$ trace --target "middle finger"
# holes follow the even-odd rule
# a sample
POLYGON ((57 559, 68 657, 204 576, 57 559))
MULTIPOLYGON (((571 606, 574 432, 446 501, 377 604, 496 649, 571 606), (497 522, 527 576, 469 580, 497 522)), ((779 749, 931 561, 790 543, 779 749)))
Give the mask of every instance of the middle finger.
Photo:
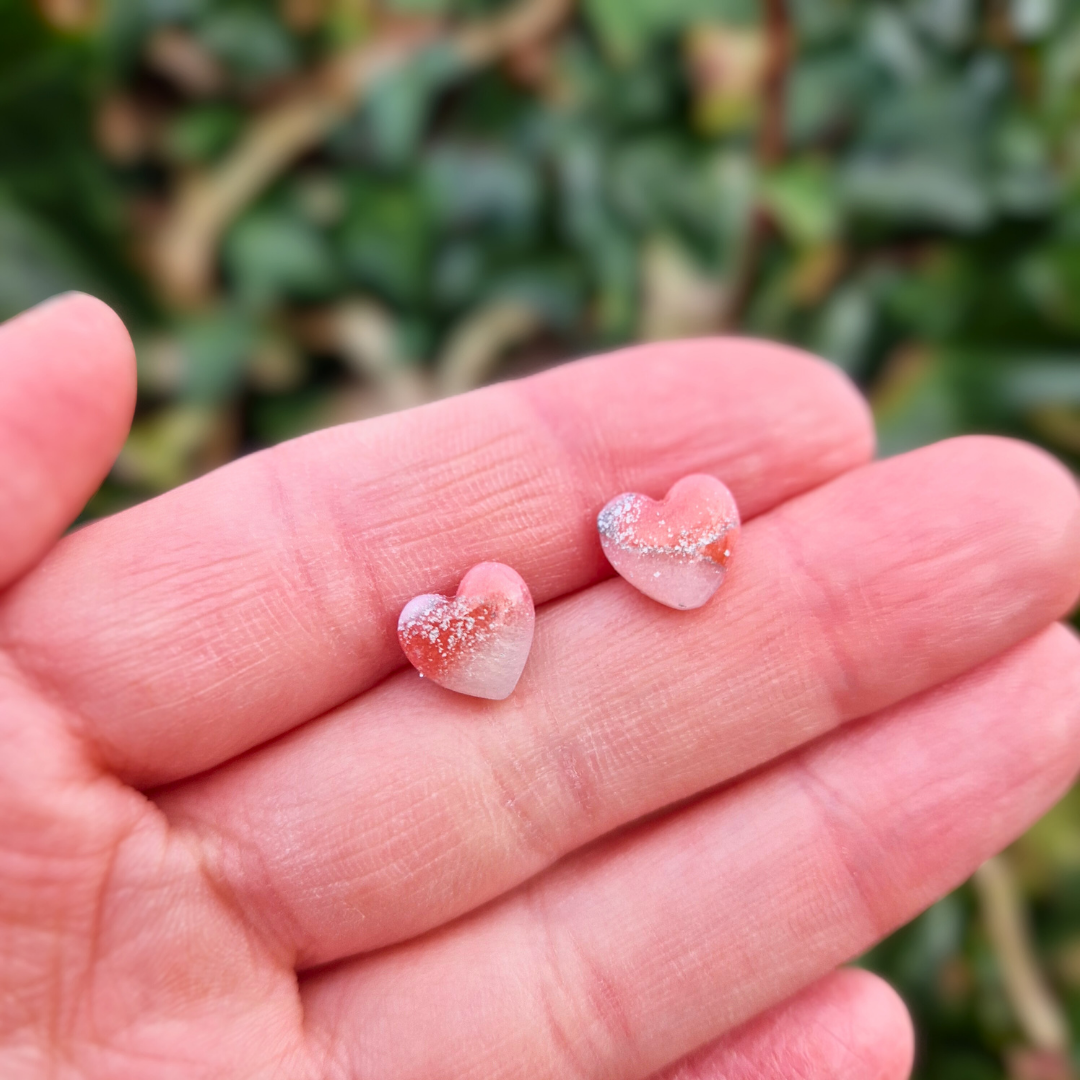
POLYGON ((1030 448, 997 440, 966 438, 853 472, 748 524, 729 580, 718 600, 696 613, 674 612, 650 602, 616 579, 540 609, 533 655, 515 697, 501 704, 455 696, 403 672, 351 704, 215 772, 159 795, 169 817, 201 838, 211 869, 261 928, 303 967, 382 946, 446 921, 508 889, 577 847, 626 822, 721 783, 838 726, 953 677, 1028 636, 1064 613, 1075 598, 1080 527, 1076 489, 1064 470, 1030 448))

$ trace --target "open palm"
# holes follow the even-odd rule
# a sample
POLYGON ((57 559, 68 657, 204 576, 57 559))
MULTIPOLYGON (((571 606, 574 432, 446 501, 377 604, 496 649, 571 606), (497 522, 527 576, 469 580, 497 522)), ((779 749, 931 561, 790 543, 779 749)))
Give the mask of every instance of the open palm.
POLYGON ((828 973, 941 895, 1043 812, 1068 785, 1080 760, 1080 648, 1060 625, 1080 581, 1080 514, 1072 479, 1042 453, 1007 441, 967 438, 871 465, 872 429, 860 399, 834 370, 785 348, 733 339, 646 347, 401 414, 323 432, 245 459, 165 496, 56 541, 109 466, 127 430, 135 383, 130 345, 115 315, 77 295, 40 308, 0 328, 0 1020, 0 1075, 6 1078, 282 1078, 302 1080, 600 1080, 902 1076, 911 1038, 897 1000, 868 974, 828 973), (747 520, 738 558, 718 599, 697 613, 670 612, 610 577, 595 534, 595 511, 623 489, 657 495, 687 472, 714 473, 732 488, 747 520), (502 704, 455 696, 405 670, 394 632, 400 606, 417 592, 451 591, 470 565, 490 559, 517 567, 538 601, 536 642, 518 691, 502 704))

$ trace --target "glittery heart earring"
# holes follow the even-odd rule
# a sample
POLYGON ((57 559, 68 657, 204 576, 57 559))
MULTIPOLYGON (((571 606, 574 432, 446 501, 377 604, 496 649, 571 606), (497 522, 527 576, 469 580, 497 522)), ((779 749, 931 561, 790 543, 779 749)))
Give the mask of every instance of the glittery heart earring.
POLYGON ((677 609, 697 609, 709 601, 722 584, 740 532, 740 519, 735 500, 728 488, 714 477, 695 473, 678 481, 661 502, 638 493, 625 493, 610 501, 600 513, 597 520, 603 551, 615 570, 635 588, 658 602, 677 609))
POLYGON ((432 594, 417 596, 404 607, 398 621, 398 638, 405 655, 421 675, 448 689, 474 697, 496 700, 508 698, 518 683, 531 648, 535 619, 534 604, 526 583, 517 572, 505 564, 490 562, 474 566, 463 578, 454 597, 432 594))

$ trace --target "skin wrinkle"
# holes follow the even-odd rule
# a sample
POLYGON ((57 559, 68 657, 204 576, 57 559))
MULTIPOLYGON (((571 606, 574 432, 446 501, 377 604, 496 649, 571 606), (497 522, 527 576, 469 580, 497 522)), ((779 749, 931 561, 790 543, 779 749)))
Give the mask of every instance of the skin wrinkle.
POLYGON ((583 997, 588 1003, 587 1015, 597 1019, 604 1035, 604 1041, 607 1046, 622 1046, 622 1056, 627 1057, 634 1051, 636 1041, 630 1017, 621 999, 617 980, 607 975, 602 962, 590 954, 587 946, 577 938, 571 929, 563 935, 564 943, 571 948, 575 968, 582 974, 578 981, 583 997))
POLYGON ((614 1048, 620 1047, 628 1054, 635 1045, 634 1028, 617 988, 617 982, 605 973, 599 961, 593 959, 569 925, 558 924, 552 913, 559 905, 558 898, 538 883, 522 890, 519 895, 524 902, 525 936, 532 944, 533 965, 540 974, 536 982, 545 1019, 546 1042, 569 1070, 569 1074, 549 1074, 563 1080, 595 1080, 606 1062, 617 1056, 614 1048), (573 1029, 590 1033, 588 1037, 575 1039, 573 1029), (573 1017, 572 1026, 564 1019, 564 1014, 573 1017))
MULTIPOLYGON (((0 650, 18 671, 30 690, 49 701, 68 722, 68 729, 90 756, 92 767, 102 772, 109 771, 106 761, 110 754, 120 754, 120 750, 97 729, 86 720, 72 702, 68 693, 46 674, 48 664, 35 662, 33 649, 22 642, 9 639, 0 644, 0 650)), ((177 596, 186 598, 193 594, 199 595, 200 601, 229 599, 235 601, 235 586, 224 586, 218 591, 208 594, 187 588, 177 591, 177 596)), ((213 569, 215 575, 228 563, 241 561, 243 556, 237 555, 222 559, 220 564, 211 567, 197 566, 199 571, 213 569)), ((142 657, 132 655, 131 662, 133 668, 142 666, 142 657)), ((180 582, 185 571, 178 568, 174 579, 180 582)), ((151 717, 156 710, 150 706, 143 714, 151 717)), ((4 620, 0 614, 0 635, 3 635, 4 620)), ((235 679, 235 671, 221 683, 235 679)), ((253 587, 251 595, 257 595, 253 587)))
POLYGON ((826 1080, 904 1080, 911 1057, 912 1028, 902 1003, 877 978, 855 969, 840 969, 793 998, 652 1076, 650 1080, 826 1080))
POLYGON ((544 714, 544 722, 536 724, 535 710, 525 711, 519 699, 512 698, 507 706, 515 711, 513 718, 506 718, 498 730, 480 728, 469 742, 495 786, 496 798, 489 803, 499 807, 509 819, 512 831, 517 835, 526 863, 539 869, 551 864, 567 852, 567 841, 559 822, 567 818, 570 805, 590 819, 597 802, 597 793, 593 783, 586 779, 578 765, 585 760, 572 749, 576 739, 561 736, 556 716, 544 714), (551 737, 529 746, 523 756, 503 756, 503 765, 499 763, 502 750, 499 733, 503 729, 526 730, 530 727, 550 732, 551 737))
MULTIPOLYGON (((569 724, 563 729, 547 683, 543 679, 531 678, 527 667, 525 677, 530 699, 535 708, 527 712, 522 706, 520 697, 513 699, 516 714, 510 726, 515 730, 533 730, 549 732, 551 736, 543 743, 542 756, 548 763, 548 770, 541 764, 537 771, 538 775, 553 773, 558 779, 557 790, 560 795, 569 792, 577 812, 587 820, 594 820, 597 808, 602 804, 599 788, 601 777, 595 769, 588 768, 590 756, 587 750, 582 751, 580 734, 569 724)), ((543 639, 543 627, 538 623, 537 634, 534 638, 534 654, 549 647, 549 641, 543 639)), ((549 845, 556 858, 564 852, 555 835, 549 845)), ((493 753, 488 749, 487 759, 493 762, 493 753)))
MULTIPOLYGON (((585 823, 605 823, 605 775, 598 759, 604 754, 610 759, 647 763, 653 758, 658 734, 672 710, 664 705, 669 696, 663 689, 642 693, 639 698, 641 716, 656 716, 656 729, 650 734, 639 728, 628 731, 618 704, 611 702, 603 691, 593 699, 580 700, 574 709, 567 710, 563 702, 554 700, 546 687, 555 683, 534 676, 527 684, 529 708, 518 707, 522 720, 508 726, 513 730, 543 733, 538 741, 533 742, 525 759, 536 762, 523 786, 531 791, 544 786, 537 782, 545 775, 555 775, 560 781, 552 795, 560 795, 558 818, 579 826, 585 823)), ((543 659, 545 668, 572 670, 574 659, 561 657, 558 638, 547 629, 552 617, 558 617, 559 609, 577 603, 573 597, 557 602, 545 620, 539 622, 534 652, 543 659)), ((566 853, 569 844, 583 835, 577 826, 552 843, 557 858, 566 853)), ((610 595, 614 590, 627 591, 618 581, 604 587, 610 595)), ((647 650, 643 650, 642 664, 649 663, 647 650)), ((587 831, 590 839, 596 835, 595 829, 587 831)))
POLYGON ((494 797, 484 801, 488 804, 499 807, 503 812, 501 816, 502 822, 508 825, 527 864, 540 868, 548 865, 561 854, 557 836, 553 837, 550 820, 541 825, 541 814, 534 814, 528 807, 529 801, 525 797, 537 782, 525 780, 521 762, 514 758, 503 758, 502 764, 497 764, 496 756, 489 751, 483 739, 477 739, 474 744, 492 787, 494 797))
POLYGON ((856 688, 860 686, 859 663, 837 638, 837 628, 845 629, 851 618, 850 607, 837 597, 828 567, 820 569, 802 555, 800 539, 789 517, 782 510, 771 519, 785 559, 793 571, 779 575, 796 589, 802 603, 795 618, 788 611, 785 624, 798 626, 800 634, 806 635, 805 624, 811 625, 816 632, 811 638, 824 648, 815 649, 814 669, 817 687, 825 691, 830 703, 829 709, 833 722, 825 730, 850 717, 851 703, 857 696, 856 688))
MULTIPOLYGON (((275 455, 267 454, 262 460, 268 491, 268 509, 283 540, 277 547, 288 557, 288 565, 294 569, 300 587, 285 574, 283 566, 279 570, 283 580, 293 585, 293 591, 311 600, 316 606, 316 620, 320 625, 333 624, 323 598, 323 594, 317 583, 309 561, 298 556, 303 549, 298 530, 292 502, 288 495, 288 488, 281 475, 275 455)), ((340 536, 341 531, 339 525, 336 533, 340 536)))
POLYGON ((304 926, 297 918, 294 907, 275 884, 275 875, 263 849, 255 851, 234 833, 216 827, 208 828, 196 819, 171 821, 175 836, 191 846, 206 885, 219 901, 231 909, 240 921, 255 934, 262 947, 277 958, 282 967, 294 971, 305 946, 304 926), (243 902, 251 880, 257 880, 268 902, 255 908, 243 902), (231 865, 238 869, 230 874, 225 868, 231 865))
MULTIPOLYGON (((291 501, 272 454, 263 458, 270 495, 269 511, 277 521, 284 541, 276 546, 283 557, 272 564, 274 578, 285 587, 260 594, 262 608, 279 631, 276 635, 268 634, 262 620, 252 618, 251 642, 263 637, 268 643, 267 660, 273 655, 272 650, 281 648, 280 642, 287 642, 289 654, 303 656, 303 645, 318 646, 321 638, 331 637, 339 649, 347 648, 348 634, 327 600, 330 589, 327 582, 320 583, 313 570, 312 561, 300 555, 304 548, 291 501), (299 614, 309 605, 314 608, 313 617, 302 619, 299 614), (286 624, 299 631, 299 640, 285 632, 286 624)), ((379 586, 370 560, 364 559, 362 548, 354 551, 343 543, 341 524, 330 514, 330 520, 338 540, 334 547, 336 553, 345 553, 344 566, 347 592, 379 595, 379 586)))
POLYGON ((234 833, 218 827, 207 828, 195 818, 169 820, 170 835, 188 849, 208 889, 234 916, 244 927, 253 931, 262 948, 271 956, 276 956, 282 970, 294 971, 303 940, 303 927, 274 884, 274 876, 263 849, 254 850, 234 833), (245 868, 240 871, 240 881, 252 875, 248 867, 254 860, 263 887, 272 902, 253 910, 242 902, 241 890, 231 883, 230 878, 236 879, 224 869, 229 863, 245 868), (288 933, 281 933, 281 923, 291 925, 288 933))
MULTIPOLYGON (((547 445, 573 479, 573 483, 561 485, 567 496, 576 495, 576 509, 566 514, 566 518, 579 518, 591 524, 598 507, 593 505, 601 500, 602 494, 589 476, 597 471, 588 467, 591 463, 584 455, 572 453, 558 427, 554 425, 548 412, 541 405, 535 393, 530 393, 525 383, 508 384, 509 390, 539 424, 539 430, 547 434, 547 445)), ((604 468, 599 475, 617 476, 613 453, 602 440, 590 433, 589 445, 592 455, 601 454, 604 468)), ((601 580, 613 573, 603 556, 599 541, 590 528, 587 533, 590 537, 589 552, 601 580)), ((557 478, 560 472, 556 467, 550 467, 549 472, 557 478)))
POLYGON ((837 1024, 825 1024, 818 1021, 814 1027, 838 1047, 844 1058, 840 1064, 851 1076, 873 1080, 886 1075, 874 1067, 880 1064, 867 1046, 860 1044, 858 1039, 848 1026, 842 1033, 837 1024))
MULTIPOLYGON (((122 827, 113 840, 105 859, 105 864, 101 872, 101 880, 93 906, 93 913, 88 935, 89 949, 85 963, 85 986, 82 997, 88 1002, 93 1000, 95 983, 100 956, 100 946, 105 918, 105 908, 108 901, 110 884, 114 876, 122 845, 131 839, 140 823, 134 819, 122 827)), ((91 1037, 97 1037, 96 1026, 92 1017, 90 1027, 91 1037)))
MULTIPOLYGON (((511 730, 544 732, 544 738, 530 747, 539 757, 533 770, 534 780, 526 785, 531 791, 541 786, 537 782, 542 776, 553 775, 557 781, 554 791, 548 797, 549 803, 558 797, 554 819, 596 822, 603 809, 603 772, 594 764, 608 732, 598 732, 580 723, 581 717, 589 714, 590 704, 582 703, 579 713, 563 715, 550 690, 557 683, 532 676, 526 668, 527 688, 531 707, 526 711, 522 697, 515 698, 516 714, 511 730)), ((548 657, 550 663, 559 648, 556 635, 544 632, 549 620, 538 620, 533 649, 536 655, 548 657)), ((559 837, 557 831, 549 840, 555 859, 566 853, 566 839, 559 837)), ((570 598, 553 602, 547 609, 550 613, 576 602, 570 598)))
MULTIPOLYGON (((813 757, 795 756, 788 762, 787 773, 804 797, 818 827, 816 831, 821 848, 834 854, 833 862, 841 871, 848 888, 839 890, 857 901, 868 928, 861 939, 870 942, 883 938, 894 929, 891 920, 878 909, 864 871, 853 858, 844 825, 840 821, 836 808, 845 805, 839 792, 814 770, 813 757)), ((860 827, 865 828, 867 823, 859 815, 860 827)))
MULTIPOLYGON (((305 1008, 304 1013, 304 1032, 315 1074, 321 1080, 367 1080, 371 1075, 369 1070, 354 1065, 351 1059, 355 1056, 348 1051, 349 1044, 342 1029, 345 1024, 344 1010, 340 1010, 333 1020, 314 1030, 307 1021, 307 1012, 305 1008)), ((303 999, 301 994, 301 1006, 303 1009, 303 999)))
MULTIPOLYGON (((571 453, 564 437, 546 405, 541 403, 542 394, 536 392, 533 384, 520 382, 506 384, 507 392, 513 395, 536 421, 548 436, 550 446, 560 454, 560 458, 568 468, 575 482, 569 485, 570 491, 586 493, 593 485, 589 478, 594 473, 613 477, 618 475, 613 449, 604 439, 595 437, 595 432, 591 431, 588 446, 588 457, 571 453), (602 467, 598 470, 594 467, 598 462, 602 467)), ((580 511, 583 517, 589 516, 592 500, 583 494, 580 511)), ((597 549, 598 556, 603 554, 597 549)))
MULTIPOLYGON (((81 894, 58 896, 55 901, 57 915, 50 927, 50 973, 42 990, 50 1008, 45 1018, 46 1030, 42 1041, 56 1050, 56 1060, 74 1061, 73 1044, 80 998, 87 998, 92 991, 100 959, 100 941, 104 917, 104 908, 110 897, 116 863, 121 849, 135 834, 140 824, 138 815, 132 813, 126 820, 114 822, 115 830, 109 830, 101 850, 71 852, 68 861, 95 863, 95 882, 91 896, 83 898, 81 894), (86 955, 80 959, 81 972, 69 977, 74 955, 84 951, 82 947, 70 948, 70 940, 81 941, 86 938, 86 955), (78 911, 71 907, 73 902, 89 903, 89 912, 78 911), (68 986, 73 977, 75 986, 68 986)), ((79 821, 78 827, 85 828, 85 822, 79 821)))
MULTIPOLYGON (((431 817, 441 821, 447 816, 437 792, 429 791, 424 797, 415 801, 410 811, 410 821, 395 823, 393 819, 382 819, 369 830, 376 835, 372 841, 360 845, 366 853, 363 877, 373 876, 372 867, 377 865, 384 879, 376 887, 351 898, 353 902, 367 898, 377 902, 409 890, 419 894, 441 894, 448 888, 447 884, 422 879, 418 882, 417 864, 457 866, 457 852, 465 846, 461 839, 462 830, 452 819, 446 829, 429 828, 431 817), (428 807, 433 807, 429 814, 418 814, 428 807)), ((308 958, 305 964, 319 962, 308 958)))
POLYGON ((599 777, 596 770, 582 767, 587 763, 589 754, 581 752, 580 745, 582 740, 578 738, 570 738, 556 744, 552 749, 551 758, 555 766, 556 774, 563 779, 563 787, 570 792, 577 809, 585 819, 594 819, 596 809, 600 802, 598 795, 599 777))
MULTIPOLYGON (((452 868, 472 867, 472 860, 463 860, 459 853, 464 846, 460 827, 451 818, 445 828, 432 828, 428 820, 431 816, 445 819, 446 813, 437 788, 429 788, 428 792, 406 800, 409 810, 409 821, 388 819, 385 815, 375 815, 362 833, 345 836, 342 844, 335 844, 347 853, 364 851, 361 865, 349 865, 346 872, 349 877, 365 878, 374 875, 375 868, 379 868, 381 880, 376 889, 358 893, 352 902, 367 900, 376 904, 385 904, 384 896, 411 889, 411 883, 416 877, 416 862, 435 867, 446 865, 452 868), (431 814, 421 816, 418 811, 430 805, 434 808, 431 814), (412 842, 415 835, 420 843, 412 842)), ((320 959, 301 954, 300 966, 309 966, 320 959)), ((430 881, 420 883, 424 892, 432 892, 432 886, 430 881)), ((451 888, 453 877, 440 887, 442 891, 451 888)), ((376 808, 388 801, 384 798, 371 804, 376 808)), ((421 897, 413 888, 414 898, 419 902, 421 897)))
POLYGON ((609 1040, 627 1031, 627 1018, 621 1007, 608 1001, 609 989, 584 987, 579 991, 570 991, 574 981, 563 974, 565 963, 560 943, 564 938, 571 947, 573 973, 591 979, 595 977, 594 965, 586 963, 578 945, 562 927, 562 934, 557 932, 543 889, 528 888, 520 894, 525 904, 525 937, 531 944, 532 968, 540 974, 535 984, 545 1022, 546 1044, 569 1072, 557 1074, 558 1080, 594 1080, 607 1048, 596 1047, 594 1034, 584 1048, 572 1034, 573 1027, 589 1033, 598 1025, 605 1038, 609 1040), (572 1016, 571 1027, 563 1015, 572 1016))
POLYGON ((10 670, 3 673, 5 679, 14 674, 15 689, 25 692, 30 699, 37 698, 46 703, 48 714, 57 716, 60 733, 70 739, 87 777, 99 775, 107 771, 98 756, 96 744, 82 734, 82 719, 77 711, 70 707, 63 695, 47 678, 38 676, 34 669, 25 665, 6 645, 0 643, 0 664, 5 664, 10 670))

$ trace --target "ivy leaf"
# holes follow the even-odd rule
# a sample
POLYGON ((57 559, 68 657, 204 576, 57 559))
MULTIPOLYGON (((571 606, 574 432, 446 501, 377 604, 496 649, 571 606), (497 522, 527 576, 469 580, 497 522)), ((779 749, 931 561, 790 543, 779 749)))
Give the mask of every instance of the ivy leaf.
POLYGON ((212 7, 198 25, 198 34, 207 47, 244 80, 257 80, 281 75, 291 70, 297 63, 297 52, 293 42, 284 29, 269 13, 257 7, 212 7))
POLYGON ((754 22, 757 17, 756 5, 742 0, 585 0, 585 12, 595 32, 610 55, 621 62, 630 62, 638 58, 643 51, 662 37, 682 30, 697 22, 754 22))
POLYGON ((252 307, 262 307, 289 297, 315 298, 333 288, 336 278, 333 255, 330 246, 318 231, 301 217, 280 210, 266 209, 245 215, 227 235, 224 250, 224 260, 238 297, 252 307))
POLYGON ((986 179, 975 170, 937 158, 910 156, 891 160, 885 157, 867 157, 851 161, 841 173, 841 191, 847 207, 855 213, 924 226, 935 226, 971 232, 989 225, 994 212, 993 201, 986 179))
POLYGON ((438 94, 457 79, 464 69, 461 58, 446 44, 440 43, 421 50, 416 58, 376 84, 369 93, 365 114, 370 125, 372 146, 377 160, 384 165, 401 165, 416 151, 438 94))
POLYGON ((764 180, 762 198, 780 227, 793 243, 806 246, 824 243, 835 238, 839 231, 842 219, 842 207, 835 177, 832 170, 824 163, 817 160, 797 163, 776 170, 764 180))
POLYGON ((210 314, 183 320, 177 328, 177 338, 183 367, 181 393, 188 402, 209 403, 228 397, 242 380, 244 369, 254 350, 257 338, 257 328, 251 317, 237 309, 227 308, 210 314))

